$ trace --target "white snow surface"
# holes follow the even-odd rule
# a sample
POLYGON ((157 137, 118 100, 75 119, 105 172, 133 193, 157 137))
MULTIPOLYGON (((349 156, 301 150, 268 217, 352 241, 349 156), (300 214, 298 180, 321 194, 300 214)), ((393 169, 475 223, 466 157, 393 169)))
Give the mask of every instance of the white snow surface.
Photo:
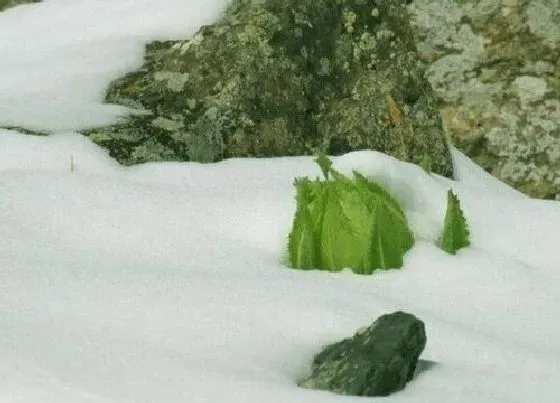
POLYGON ((355 169, 384 185, 403 205, 418 241, 406 255, 403 269, 377 272, 370 276, 289 269, 286 263, 286 245, 295 207, 293 181, 296 176, 317 176, 321 173, 311 157, 227 160, 217 164, 155 163, 126 168, 118 165, 106 152, 72 130, 115 120, 118 110, 100 103, 108 81, 141 63, 142 45, 146 40, 188 35, 220 14, 224 1, 181 0, 173 1, 48 0, 40 4, 17 7, 0 14, 0 124, 54 131, 50 137, 37 137, 0 129, 0 403, 200 403, 295 402, 316 403, 380 401, 424 403, 557 402, 560 391, 560 230, 560 202, 532 200, 495 180, 454 149, 457 181, 427 174, 417 167, 376 152, 361 151, 334 158, 335 167, 346 174, 355 169), (356 398, 298 388, 295 381, 308 373, 312 357, 325 345, 349 336, 381 315, 397 310, 409 311, 424 320, 429 338, 416 375, 404 390, 386 398, 356 398), (457 192, 470 225, 473 244, 451 257, 433 245, 442 228, 447 189, 457 192))
POLYGON ((22 5, 0 13, 0 125, 48 131, 59 130, 73 130, 105 125, 128 112, 126 108, 113 105, 102 105, 103 91, 110 81, 138 67, 142 61, 144 46, 149 40, 162 40, 182 38, 192 35, 201 25, 210 23, 217 19, 227 4, 225 0, 43 0, 43 3, 22 5))

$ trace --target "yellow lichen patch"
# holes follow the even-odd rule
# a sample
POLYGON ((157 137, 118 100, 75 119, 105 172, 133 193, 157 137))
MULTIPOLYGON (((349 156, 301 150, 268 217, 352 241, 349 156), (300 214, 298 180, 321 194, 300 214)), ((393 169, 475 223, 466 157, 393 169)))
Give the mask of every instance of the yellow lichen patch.
POLYGON ((398 124, 404 120, 404 113, 401 107, 391 95, 392 94, 387 94, 386 99, 388 107, 389 121, 393 124, 398 124))

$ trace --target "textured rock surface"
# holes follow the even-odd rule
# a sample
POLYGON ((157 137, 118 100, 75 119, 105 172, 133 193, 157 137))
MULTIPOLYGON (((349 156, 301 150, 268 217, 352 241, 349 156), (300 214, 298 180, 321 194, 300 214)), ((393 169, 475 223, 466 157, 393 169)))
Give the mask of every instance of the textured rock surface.
POLYGON ((428 77, 442 105, 442 115, 447 133, 459 148, 494 175, 534 197, 560 199, 560 0, 415 0, 409 7, 420 56, 429 63, 428 77))
POLYGON ((150 114, 130 117, 119 125, 94 130, 86 133, 97 143, 108 148, 111 154, 124 164, 166 160, 216 161, 226 157, 247 156, 309 155, 324 151, 330 154, 339 154, 363 148, 373 148, 401 159, 418 163, 429 156, 432 172, 452 176, 452 163, 433 91, 424 76, 425 66, 417 56, 404 1, 322 0, 267 0, 252 6, 248 0, 235 0, 221 22, 203 28, 193 37, 183 41, 153 42, 147 46, 144 67, 112 83, 106 98, 109 102, 147 110, 150 114))
POLYGON ((32 3, 37 3, 41 1, 42 0, 0 0, 0 11, 2 11, 8 8, 23 4, 32 3))
POLYGON ((311 376, 300 381, 298 386, 313 389, 329 390, 339 394, 358 396, 386 396, 404 388, 406 383, 412 379, 420 355, 426 346, 426 337, 424 323, 413 315, 401 311, 379 317, 373 324, 357 333, 353 337, 328 346, 314 358, 311 376))

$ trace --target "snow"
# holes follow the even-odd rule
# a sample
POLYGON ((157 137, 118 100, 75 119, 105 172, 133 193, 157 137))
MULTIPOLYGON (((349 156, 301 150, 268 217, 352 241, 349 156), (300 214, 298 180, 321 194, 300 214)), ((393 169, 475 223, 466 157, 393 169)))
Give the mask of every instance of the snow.
POLYGON ((225 0, 118 0, 45 0, 38 4, 30 4, 8 9, 0 15, 0 125, 17 127, 24 126, 29 129, 51 131, 61 130, 66 131, 109 124, 127 112, 126 108, 101 104, 104 89, 111 80, 138 67, 142 61, 144 45, 149 40, 165 40, 187 37, 195 33, 201 25, 210 23, 218 17, 226 5, 225 0))
POLYGON ((50 137, 24 135, 13 130, 0 130, 0 403, 129 403, 364 402, 363 398, 346 397, 298 388, 295 381, 306 374, 313 356, 324 345, 347 337, 382 314, 401 309, 415 314, 425 322, 429 339, 416 378, 402 391, 383 400, 401 403, 450 402, 556 402, 560 372, 560 253, 560 202, 531 200, 491 177, 454 149, 457 182, 426 173, 418 167, 366 150, 334 158, 335 167, 346 174, 354 168, 385 185, 402 203, 418 240, 400 270, 381 271, 370 276, 289 269, 286 264, 286 245, 294 210, 293 177, 321 174, 311 158, 234 159, 215 164, 158 163, 122 168, 106 152, 71 130, 111 121, 121 112, 100 103, 108 81, 141 63, 142 43, 148 39, 188 35, 218 15, 224 4, 198 1, 47 1, 0 12, 0 124, 53 131, 50 137), (452 257, 432 244, 442 228, 447 189, 456 191, 471 227, 472 245, 452 257))

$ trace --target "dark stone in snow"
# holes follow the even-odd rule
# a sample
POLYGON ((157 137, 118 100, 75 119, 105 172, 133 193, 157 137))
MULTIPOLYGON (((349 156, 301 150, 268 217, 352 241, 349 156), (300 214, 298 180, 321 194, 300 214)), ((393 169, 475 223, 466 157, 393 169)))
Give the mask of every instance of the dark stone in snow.
POLYGON ((312 374, 308 377, 299 381, 297 386, 313 389, 328 390, 342 395, 365 396, 386 396, 392 393, 403 389, 406 383, 411 380, 415 371, 419 357, 426 345, 426 337, 424 323, 413 315, 401 311, 390 314, 383 315, 367 328, 360 330, 352 337, 325 347, 322 352, 315 356, 312 366, 312 374))

